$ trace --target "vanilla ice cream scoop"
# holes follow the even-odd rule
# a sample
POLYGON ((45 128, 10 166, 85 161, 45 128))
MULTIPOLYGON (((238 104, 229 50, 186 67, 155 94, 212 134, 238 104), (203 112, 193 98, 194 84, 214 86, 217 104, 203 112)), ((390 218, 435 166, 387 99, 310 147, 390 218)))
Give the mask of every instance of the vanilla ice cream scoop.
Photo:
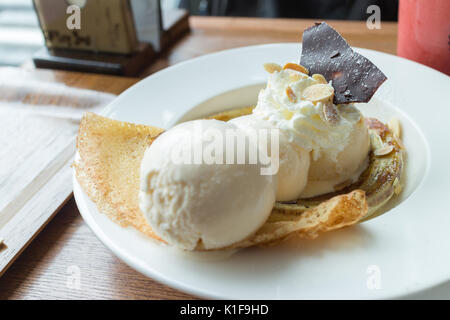
POLYGON ((275 201, 276 175, 261 175, 262 164, 226 164, 226 156, 237 152, 236 147, 224 142, 227 132, 237 138, 246 138, 245 132, 232 124, 215 120, 196 120, 180 124, 160 135, 146 151, 141 164, 141 183, 139 197, 140 208, 156 234, 170 244, 185 250, 194 250, 200 246, 205 249, 215 249, 227 247, 248 237, 264 224, 272 210, 275 201))
MULTIPOLYGON (((289 141, 287 136, 268 121, 263 120, 253 115, 248 115, 232 119, 229 122, 234 124, 247 131, 253 131, 257 135, 259 129, 265 129, 270 136, 271 130, 278 130, 278 158, 279 162, 277 176, 277 184, 276 201, 285 201, 298 199, 300 195, 303 191, 307 183, 309 166, 310 166, 310 156, 308 152, 289 141)), ((272 139, 267 138, 266 140, 268 143, 266 147, 269 155, 271 155, 272 146, 271 143, 272 139)))
POLYGON ((309 76, 303 72, 289 68, 280 69, 271 74, 265 89, 261 90, 253 115, 261 119, 268 121, 281 130, 290 142, 310 153, 311 157, 307 184, 301 195, 302 198, 310 197, 334 191, 339 185, 354 180, 365 167, 370 145, 368 131, 361 113, 353 104, 337 105, 332 104, 334 88, 320 75, 309 76))

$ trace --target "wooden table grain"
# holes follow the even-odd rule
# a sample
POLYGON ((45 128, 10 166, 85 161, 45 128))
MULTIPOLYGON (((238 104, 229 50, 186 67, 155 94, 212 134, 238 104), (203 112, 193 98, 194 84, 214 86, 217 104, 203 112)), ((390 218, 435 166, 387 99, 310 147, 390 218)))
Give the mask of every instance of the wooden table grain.
MULTIPOLYGON (((130 268, 113 255, 96 237, 82 219, 72 197, 0 279, 0 299, 195 299, 196 297, 177 291, 146 277, 130 268)), ((191 32, 159 57, 157 61, 141 73, 143 77, 176 63, 211 52, 248 45, 279 42, 293 42, 300 41, 302 31, 313 24, 316 20, 198 17, 190 18, 191 32)), ((138 78, 123 78, 108 76, 49 70, 35 70, 28 64, 17 72, 26 72, 31 80, 53 81, 71 86, 118 94, 138 81, 138 78)), ((327 21, 342 34, 351 45, 396 54, 397 24, 390 22, 381 22, 381 29, 369 30, 364 22, 327 21)))

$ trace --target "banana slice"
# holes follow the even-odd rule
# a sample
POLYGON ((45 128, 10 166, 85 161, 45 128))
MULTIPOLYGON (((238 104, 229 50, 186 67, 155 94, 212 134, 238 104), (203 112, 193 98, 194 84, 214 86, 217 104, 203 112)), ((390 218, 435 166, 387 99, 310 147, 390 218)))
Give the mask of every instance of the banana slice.
POLYGON ((222 121, 228 121, 234 118, 241 116, 252 114, 252 112, 254 108, 252 105, 251 107, 247 107, 235 109, 233 109, 225 111, 206 117, 208 119, 214 119, 222 121))
POLYGON ((356 182, 336 192, 309 199, 301 199, 291 203, 276 203, 275 209, 288 215, 297 214, 300 212, 316 206, 330 198, 338 195, 345 194, 357 189, 364 191, 368 206, 368 211, 364 218, 368 218, 375 213, 395 195, 399 193, 401 189, 401 178, 403 166, 403 151, 397 137, 382 123, 376 119, 369 118, 365 120, 369 130, 371 145, 371 149, 368 168, 364 171, 356 182), (382 154, 378 154, 381 149, 391 150, 382 154))

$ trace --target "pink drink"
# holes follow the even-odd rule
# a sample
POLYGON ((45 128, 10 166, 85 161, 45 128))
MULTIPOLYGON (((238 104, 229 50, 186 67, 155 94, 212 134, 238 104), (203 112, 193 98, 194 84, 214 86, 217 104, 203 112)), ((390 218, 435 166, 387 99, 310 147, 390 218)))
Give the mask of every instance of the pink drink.
POLYGON ((398 43, 397 52, 398 55, 418 62, 427 65, 444 73, 450 76, 450 0, 400 0, 399 15, 398 43))

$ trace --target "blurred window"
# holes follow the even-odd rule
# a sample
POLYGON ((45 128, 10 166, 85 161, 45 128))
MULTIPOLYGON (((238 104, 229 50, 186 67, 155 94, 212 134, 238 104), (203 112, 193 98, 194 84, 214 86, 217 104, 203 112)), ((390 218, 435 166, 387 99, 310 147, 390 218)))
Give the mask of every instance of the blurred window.
POLYGON ((32 54, 44 45, 43 35, 40 30, 38 20, 34 10, 32 0, 0 0, 0 66, 19 66, 31 58, 32 54))

